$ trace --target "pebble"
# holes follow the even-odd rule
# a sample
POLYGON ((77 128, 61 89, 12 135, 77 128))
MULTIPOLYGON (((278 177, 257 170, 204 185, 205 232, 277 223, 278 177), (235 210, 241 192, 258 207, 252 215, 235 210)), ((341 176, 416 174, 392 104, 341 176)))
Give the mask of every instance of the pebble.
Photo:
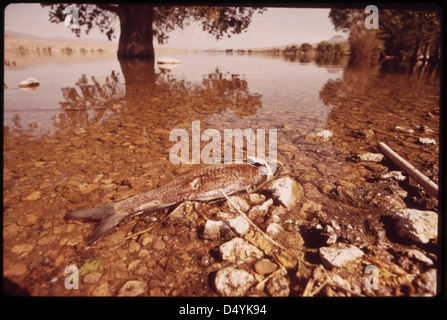
POLYGON ((106 296, 110 296, 112 295, 109 289, 108 283, 106 282, 104 282, 95 287, 95 288, 92 292, 92 296, 96 296, 101 297, 106 296))
POLYGON ((15 245, 11 250, 11 252, 22 256, 26 256, 32 249, 33 251, 34 245, 32 244, 23 244, 19 245, 15 245))
POLYGON ((215 281, 214 281, 217 292, 221 295, 226 297, 231 296, 239 297, 244 295, 245 293, 255 281, 255 277, 246 271, 238 269, 232 267, 228 267, 218 271, 216 274, 215 281))
POLYGON ((21 263, 15 263, 17 264, 7 265, 6 264, 4 265, 3 276, 6 277, 15 276, 19 276, 23 275, 28 271, 27 266, 21 263))
POLYGON ((328 141, 331 136, 332 138, 333 134, 331 131, 327 130, 324 130, 316 134, 316 137, 320 138, 324 141, 328 141))
POLYGON ((118 296, 120 297, 125 296, 134 296, 132 297, 138 296, 146 292, 147 290, 147 286, 144 282, 136 280, 130 280, 125 283, 120 289, 117 295, 118 296))
POLYGON ((419 141, 422 144, 432 144, 436 145, 437 144, 435 140, 430 138, 419 138, 418 142, 419 141))
POLYGON ((253 222, 256 218, 260 217, 264 217, 268 212, 270 208, 273 204, 273 199, 270 198, 270 199, 264 202, 263 204, 252 207, 247 214, 250 220, 251 219, 253 222))
POLYGON ((273 222, 269 224, 266 229, 266 233, 271 236, 273 236, 283 231, 283 228, 278 223, 274 222, 273 222))
POLYGON ((88 284, 97 283, 99 281, 102 275, 102 273, 96 272, 91 272, 93 273, 89 273, 84 276, 83 281, 85 283, 90 283, 88 284))
POLYGON ((408 238, 416 242, 424 244, 428 243, 431 239, 435 239, 437 237, 438 229, 437 230, 438 222, 438 217, 437 213, 430 211, 423 211, 415 209, 402 209, 394 214, 392 217, 396 221, 395 228, 396 231, 400 236, 408 238))
POLYGON ((208 220, 205 225, 203 235, 204 239, 213 240, 211 239, 216 239, 221 237, 221 232, 227 229, 231 229, 237 236, 241 236, 248 232, 250 226, 244 217, 240 216, 233 219, 229 220, 220 221, 208 220))
POLYGON ((321 247, 319 250, 320 257, 325 267, 331 268, 336 267, 341 267, 347 263, 356 259, 360 257, 364 254, 359 248, 353 245, 339 244, 335 247, 321 247))
POLYGON ((409 249, 404 252, 408 257, 424 263, 424 264, 428 266, 432 266, 433 264, 433 260, 432 260, 422 253, 421 251, 413 249, 409 249))
POLYGON ((304 195, 303 187, 297 182, 293 179, 289 177, 284 178, 276 179, 269 184, 266 188, 268 191, 272 192, 273 196, 287 209, 291 209, 301 201, 304 195))
POLYGON ((35 191, 33 192, 27 196, 23 198, 22 197, 22 201, 29 202, 35 201, 39 199, 40 199, 41 195, 41 192, 39 191, 35 191))
POLYGON ((38 218, 36 215, 32 214, 28 214, 20 217, 19 218, 16 223, 20 226, 25 226, 27 227, 33 225, 37 222, 38 218))
POLYGON ((413 284, 422 291, 425 293, 422 295, 429 295, 433 296, 436 295, 437 291, 437 273, 436 269, 431 269, 423 273, 418 277, 413 280, 413 284))
POLYGON ((261 259, 256 262, 253 267, 254 267, 255 272, 259 274, 260 275, 270 274, 271 273, 278 269, 278 266, 274 263, 267 259, 261 259))
POLYGON ((264 202, 265 200, 265 196, 261 194, 253 193, 252 192, 249 196, 249 199, 252 204, 260 204, 264 202))
POLYGON ((384 156, 382 155, 384 154, 372 153, 364 153, 366 154, 361 154, 358 156, 361 161, 379 162, 381 162, 384 156))
POLYGON ((233 262, 242 263, 248 262, 261 257, 263 254, 261 250, 251 244, 247 241, 241 238, 233 238, 233 239, 223 244, 219 248, 219 253, 222 260, 233 262))
POLYGON ((290 292, 290 283, 288 279, 282 276, 278 275, 269 279, 266 284, 266 289, 270 296, 275 297, 285 297, 289 296, 290 292))
POLYGON ((406 178, 402 173, 401 171, 391 171, 387 173, 380 176, 381 179, 385 180, 392 179, 398 181, 404 181, 406 178))

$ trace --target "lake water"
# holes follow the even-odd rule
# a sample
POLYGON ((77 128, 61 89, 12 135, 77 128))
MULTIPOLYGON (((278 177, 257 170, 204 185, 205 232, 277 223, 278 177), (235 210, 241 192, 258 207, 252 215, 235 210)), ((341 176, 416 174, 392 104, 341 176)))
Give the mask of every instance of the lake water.
MULTIPOLYGON (((79 245, 92 233, 92 226, 67 224, 62 217, 71 210, 93 207, 120 200, 161 185, 189 169, 169 162, 169 152, 174 143, 168 139, 173 129, 185 129, 190 135, 193 121, 200 121, 200 130, 216 129, 223 135, 223 129, 277 129, 278 160, 284 164, 283 171, 302 184, 307 208, 320 207, 315 214, 309 214, 308 219, 332 220, 343 227, 345 241, 359 245, 376 239, 363 231, 367 219, 374 219, 375 223, 397 205, 437 210, 437 202, 427 196, 412 196, 422 192, 415 187, 404 200, 397 199, 389 183, 376 178, 382 172, 396 169, 389 163, 360 163, 353 160, 359 153, 378 153, 378 142, 386 143, 430 178, 438 183, 439 157, 439 76, 422 71, 410 75, 393 68, 377 65, 348 63, 348 58, 312 59, 282 56, 229 54, 200 52, 170 54, 182 63, 171 69, 163 69, 154 62, 141 60, 119 61, 112 55, 104 54, 93 59, 84 59, 74 53, 72 61, 29 54, 25 58, 10 51, 4 58, 15 61, 16 66, 5 66, 4 83, 4 147, 3 189, 4 257, 6 273, 34 295, 89 295, 97 293, 94 285, 84 284, 85 291, 67 292, 60 283, 65 265, 85 262, 88 255, 79 245), (26 91, 16 86, 27 77, 35 77, 40 83, 36 90, 26 91), (317 135, 326 129, 333 134, 327 140, 317 135), (421 144, 419 138, 433 139, 435 144, 421 144), (357 232, 349 239, 350 229, 357 232)), ((166 264, 167 253, 147 248, 150 252, 137 276, 152 280, 154 289, 169 283, 171 289, 153 293, 163 295, 214 295, 212 289, 189 277, 189 272, 170 273, 169 265, 175 269, 177 252, 171 252, 174 263, 166 264), (185 279, 196 281, 196 287, 181 286, 185 279)), ((114 244, 112 236, 95 250, 94 255, 112 296, 135 271, 124 262, 135 259, 125 246, 124 231, 119 233, 122 244, 114 244)), ((203 242, 194 230, 186 242, 196 246, 207 255, 213 243, 203 242)), ((213 270, 200 266, 191 255, 191 269, 206 275, 213 270)), ((172 236, 181 233, 181 226, 173 226, 172 236)), ((183 244, 169 246, 169 250, 182 249, 183 244)), ((194 221, 203 227, 205 221, 199 217, 194 221)))

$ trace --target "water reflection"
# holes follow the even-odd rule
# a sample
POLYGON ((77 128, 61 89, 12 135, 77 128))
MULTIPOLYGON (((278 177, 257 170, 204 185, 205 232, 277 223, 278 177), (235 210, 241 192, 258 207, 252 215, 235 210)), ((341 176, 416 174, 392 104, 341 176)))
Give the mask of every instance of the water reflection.
POLYGON ((216 68, 214 72, 204 75, 200 84, 177 79, 167 70, 155 74, 153 60, 135 59, 120 60, 123 76, 114 71, 100 82, 93 75, 89 80, 86 75, 82 75, 73 87, 65 87, 61 89, 63 100, 59 102, 62 111, 58 116, 53 118, 53 126, 63 131, 68 128, 97 126, 105 122, 137 122, 145 118, 146 124, 155 127, 172 127, 184 122, 204 119, 208 115, 217 114, 227 109, 231 110, 237 115, 241 117, 254 114, 262 104, 261 95, 250 93, 247 81, 237 74, 225 73, 216 68))

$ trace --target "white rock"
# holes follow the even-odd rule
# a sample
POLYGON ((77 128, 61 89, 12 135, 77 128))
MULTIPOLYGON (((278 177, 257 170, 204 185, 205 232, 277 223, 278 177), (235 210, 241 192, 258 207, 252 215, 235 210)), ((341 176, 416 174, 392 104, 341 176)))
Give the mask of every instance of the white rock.
POLYGON ((421 251, 413 249, 409 249, 405 251, 405 254, 410 258, 412 258, 424 263, 428 266, 434 265, 433 264, 433 260, 432 260, 422 253, 421 251))
POLYGON ((223 244, 219 248, 219 252, 221 259, 232 262, 243 263, 255 260, 263 256, 263 252, 251 244, 247 241, 241 238, 233 238, 233 239, 223 244))
POLYGON ((269 279, 266 285, 266 289, 270 296, 275 297, 285 297, 289 296, 290 292, 290 283, 288 279, 282 276, 278 275, 269 279))
POLYGON ((381 154, 370 153, 366 153, 364 154, 360 154, 359 157, 360 160, 363 161, 378 162, 382 161, 382 160, 384 156, 381 154))
POLYGON ((169 57, 161 57, 163 58, 159 58, 157 61, 158 64, 181 64, 181 61, 177 59, 169 57))
POLYGON ((386 180, 391 179, 399 181, 404 181, 406 178, 402 173, 401 171, 391 171, 387 173, 380 176, 381 179, 386 180))
POLYGON ((215 278, 215 286, 218 293, 223 296, 243 296, 249 287, 254 284, 255 278, 251 274, 246 271, 237 269, 231 267, 227 267, 218 271, 215 278))
POLYGON ((423 144, 435 144, 436 146, 436 141, 434 139, 428 138, 419 138, 419 142, 423 144))
POLYGON ((268 211, 273 204, 273 199, 270 198, 270 199, 264 202, 263 204, 252 207, 249 211, 247 215, 252 221, 258 217, 262 217, 266 215, 268 212, 268 211))
POLYGON ((27 87, 35 87, 40 85, 39 81, 37 79, 30 77, 20 82, 18 86, 22 88, 27 87))
POLYGON ((392 217, 393 219, 397 220, 395 227, 398 234, 403 237, 406 237, 416 242, 424 244, 437 237, 438 229, 438 217, 437 213, 430 211, 424 211, 413 209, 402 209, 394 214, 392 217))
POLYGON ((331 131, 327 130, 324 130, 316 134, 317 137, 322 138, 322 140, 326 141, 330 140, 328 139, 333 136, 333 133, 331 131))
POLYGON ((397 132, 411 133, 414 133, 414 130, 409 128, 405 128, 400 126, 397 126, 393 129, 397 132))
POLYGON ((290 210, 292 208, 303 199, 303 187, 294 180, 289 177, 281 178, 273 181, 267 186, 267 190, 271 192, 276 199, 282 204, 283 204, 285 208, 290 210))
POLYGON ((358 247, 352 245, 340 244, 336 247, 321 247, 319 250, 320 257, 324 265, 329 268, 340 267, 351 261, 352 261, 360 257, 364 254, 358 247))
POLYGON ((204 239, 208 239, 210 240, 218 238, 221 236, 221 232, 225 229, 231 229, 237 236, 241 236, 245 234, 249 230, 250 226, 246 219, 240 216, 233 219, 229 220, 220 221, 208 220, 205 225, 203 235, 204 239))
POLYGON ((271 236, 273 236, 283 231, 283 229, 278 223, 274 222, 271 222, 266 229, 266 233, 271 236))

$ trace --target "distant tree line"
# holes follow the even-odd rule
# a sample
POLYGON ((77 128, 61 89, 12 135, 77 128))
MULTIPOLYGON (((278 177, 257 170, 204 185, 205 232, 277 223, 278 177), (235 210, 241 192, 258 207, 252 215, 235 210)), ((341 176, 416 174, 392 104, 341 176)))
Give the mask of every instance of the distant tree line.
POLYGON ((440 16, 439 12, 432 10, 407 10, 385 9, 379 11, 379 29, 366 29, 364 24, 367 14, 361 9, 331 9, 329 16, 336 30, 342 30, 349 33, 349 43, 351 54, 354 58, 385 59, 389 59, 399 61, 409 61, 414 63, 418 60, 428 61, 434 63, 440 63, 441 37, 440 16))

